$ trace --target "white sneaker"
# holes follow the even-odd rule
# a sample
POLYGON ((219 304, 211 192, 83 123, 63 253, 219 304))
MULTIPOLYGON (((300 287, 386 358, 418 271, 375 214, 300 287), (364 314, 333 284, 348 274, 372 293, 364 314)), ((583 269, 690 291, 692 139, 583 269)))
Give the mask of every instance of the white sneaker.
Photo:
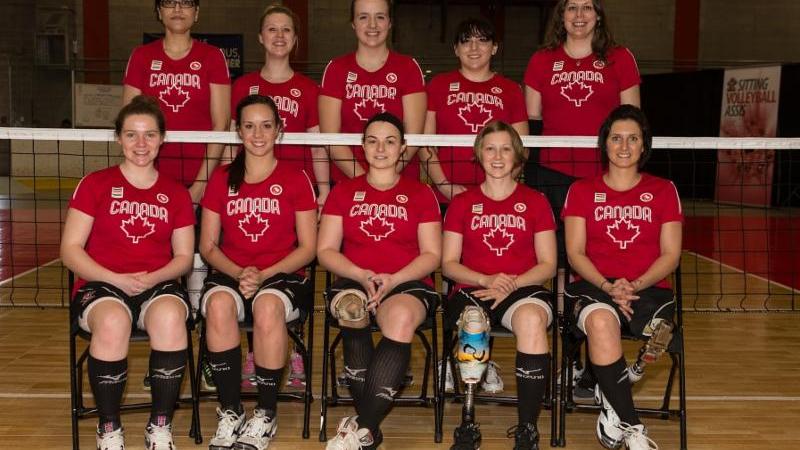
MULTIPOLYGON (((446 369, 445 378, 445 392, 454 392, 454 381, 452 369, 452 365, 448 362, 446 369)), ((437 372, 436 370, 437 377, 437 383, 441 374, 442 367, 444 360, 440 360, 437 364, 437 372)))
POLYGON ((598 386, 595 386, 595 403, 601 406, 600 414, 597 421, 596 430, 597 438, 603 446, 609 449, 616 449, 621 447, 625 435, 625 431, 621 426, 622 423, 613 408, 608 402, 598 386))
POLYGON ((159 426, 151 423, 148 423, 145 430, 145 448, 148 450, 177 450, 173 442, 172 429, 171 424, 163 426, 159 426))
POLYGON ((624 440, 628 450, 658 450, 658 447, 654 441, 648 437, 646 428, 641 424, 632 426, 624 422, 621 422, 620 427, 624 432, 624 440))
POLYGON ((326 446, 326 450, 360 450, 369 447, 373 445, 373 439, 368 429, 364 428, 359 428, 357 421, 357 416, 346 417, 341 420, 337 430, 336 436, 328 441, 326 446))
POLYGON ((218 426, 215 434, 209 442, 209 450, 217 450, 232 449, 238 437, 245 420, 245 413, 239 414, 237 412, 230 410, 223 411, 218 407, 216 411, 218 419, 218 426))
POLYGON ((98 428, 96 438, 97 450, 124 450, 124 437, 122 427, 115 430, 106 432, 102 432, 98 428))
POLYGON ((256 408, 252 417, 244 425, 235 444, 235 449, 240 450, 266 450, 271 440, 275 435, 277 431, 277 422, 276 418, 268 417, 265 409, 256 408))
POLYGON ((504 388, 504 384, 500 374, 500 367, 494 360, 490 360, 487 365, 486 374, 484 380, 481 384, 481 389, 485 392, 494 394, 502 392, 504 388))

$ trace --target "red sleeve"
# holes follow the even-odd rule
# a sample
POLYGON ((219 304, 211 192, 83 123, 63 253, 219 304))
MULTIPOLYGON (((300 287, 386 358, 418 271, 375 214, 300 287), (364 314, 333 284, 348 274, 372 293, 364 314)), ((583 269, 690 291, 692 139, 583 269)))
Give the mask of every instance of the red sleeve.
POLYGON ((527 122, 528 118, 523 91, 520 86, 512 82, 509 86, 509 90, 507 98, 509 105, 509 115, 511 124, 522 122, 527 122))
POLYGON ((77 186, 69 203, 69 208, 73 208, 83 212, 90 216, 95 217, 97 208, 99 202, 96 195, 102 189, 98 189, 96 181, 97 176, 93 173, 84 177, 77 186))
POLYGON ((224 194, 228 192, 227 181, 227 172, 226 168, 230 165, 225 165, 215 169, 210 178, 201 201, 201 206, 221 215, 224 210, 224 194))
POLYGON ((616 59, 614 71, 616 71, 620 86, 620 90, 623 91, 631 87, 641 84, 641 80, 637 64, 634 56, 630 50, 621 46, 616 52, 616 59))
POLYGON ((544 231, 555 230, 556 226, 552 209, 547 199, 543 194, 536 192, 534 198, 531 203, 536 213, 533 234, 544 231))
POLYGON ((464 227, 466 223, 465 214, 465 209, 468 202, 463 194, 463 193, 454 197, 447 209, 444 220, 444 231, 448 231, 464 235, 464 227))
POLYGON ((308 84, 309 94, 306 106, 307 110, 306 121, 306 130, 315 127, 319 125, 318 103, 318 99, 320 91, 319 87, 314 82, 310 81, 308 84))
POLYGON ((676 187, 671 181, 667 181, 663 190, 664 203, 660 206, 661 223, 673 222, 674 221, 683 222, 682 208, 679 196, 676 187))
POLYGON ((435 195, 433 191, 429 185, 421 184, 421 188, 418 195, 419 199, 420 217, 419 223, 437 222, 441 222, 441 211, 435 195))
POLYGON ((142 78, 145 76, 145 72, 142 68, 144 63, 142 53, 142 47, 140 46, 133 49, 127 64, 124 76, 123 84, 131 86, 143 91, 145 85, 145 80, 142 78))
POLYGON ((248 88, 247 83, 246 76, 241 76, 233 83, 231 93, 231 108, 230 108, 232 120, 238 120, 236 109, 236 107, 241 100, 248 95, 248 88))
POLYGON ((585 190, 583 187, 583 183, 579 180, 571 185, 570 189, 569 189, 561 215, 562 219, 569 216, 588 217, 586 210, 586 205, 585 190))
POLYGON ((541 81, 538 77, 539 74, 544 73, 544 67, 543 69, 544 60, 543 51, 538 51, 533 54, 529 62, 524 75, 524 84, 540 92, 543 90, 541 81))
POLYGON ((438 94, 440 91, 439 87, 441 84, 440 82, 441 78, 437 76, 432 79, 428 84, 426 88, 427 98, 427 110, 433 112, 438 112, 440 108, 439 101, 438 103, 439 98, 438 94))
POLYGON ((175 221, 174 230, 188 226, 194 225, 196 221, 192 200, 188 190, 177 183, 175 183, 176 189, 174 197, 178 200, 176 207, 175 221))
POLYGON ((327 66, 323 74, 322 81, 320 88, 320 95, 324 95, 338 99, 342 99, 344 96, 343 90, 345 85, 344 78, 345 71, 340 62, 336 60, 332 60, 327 66))
POLYGON ((425 92, 425 86, 424 75, 420 67, 415 59, 409 57, 409 62, 406 73, 408 76, 404 78, 407 80, 404 84, 404 95, 414 94, 420 92, 425 92))
POLYGON ((211 49, 207 58, 207 62, 210 66, 209 71, 209 82, 213 84, 230 84, 231 81, 226 59, 221 49, 210 45, 211 49))
POLYGON ((344 184, 337 184, 331 191, 324 205, 322 213, 323 215, 344 216, 347 207, 344 203, 346 194, 344 184))
POLYGON ((305 171, 301 171, 295 179, 295 186, 291 189, 293 196, 293 201, 296 211, 301 211, 316 210, 317 207, 316 198, 310 179, 305 171))

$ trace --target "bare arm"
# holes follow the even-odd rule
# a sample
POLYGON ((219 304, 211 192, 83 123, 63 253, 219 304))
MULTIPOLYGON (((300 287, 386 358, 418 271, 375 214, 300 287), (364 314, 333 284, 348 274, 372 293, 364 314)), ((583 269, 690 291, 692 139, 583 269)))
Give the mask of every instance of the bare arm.
POLYGON ((680 260, 682 241, 682 224, 679 222, 668 222, 661 225, 659 241, 660 241, 660 255, 643 274, 631 282, 637 292, 653 285, 666 277, 677 268, 680 260))
POLYGON ((263 280, 278 273, 293 273, 308 265, 315 257, 317 238, 317 215, 316 210, 295 211, 296 224, 295 228, 298 241, 298 245, 295 249, 282 259, 271 266, 261 271, 263 280))
POLYGON ((127 84, 125 84, 123 88, 123 99, 122 106, 124 106, 131 102, 134 97, 141 94, 141 90, 137 88, 127 84))
POLYGON ((360 283, 366 290, 371 298, 375 291, 374 286, 370 279, 375 274, 371 270, 365 269, 356 265, 341 253, 341 249, 343 237, 343 228, 342 217, 333 215, 323 214, 321 220, 317 244, 317 256, 319 263, 337 276, 351 279, 360 283))
POLYGON ((463 235, 450 231, 444 231, 443 236, 442 261, 442 275, 447 277, 458 283, 474 286, 481 286, 481 282, 487 274, 480 273, 467 267, 461 263, 461 256, 463 248, 463 235))
POLYGON ((210 266, 219 271, 235 279, 239 279, 244 268, 238 265, 231 260, 223 253, 219 247, 219 242, 221 231, 221 220, 219 214, 207 208, 203 208, 202 213, 202 221, 199 249, 200 253, 210 266))
POLYGON ((141 277, 150 287, 163 281, 174 280, 187 273, 191 268, 194 256, 194 225, 190 225, 173 230, 171 238, 173 257, 169 263, 155 271, 146 274, 141 277))
POLYGON ((620 104, 629 104, 640 108, 640 88, 638 84, 629 88, 625 90, 620 92, 620 104))
MULTIPOLYGON (((520 136, 527 136, 529 133, 529 126, 527 121, 511 124, 520 136)), ((519 177, 524 167, 522 166, 516 168, 513 172, 513 176, 515 179, 519 177)), ((526 161, 529 157, 529 150, 526 146, 524 149, 524 154, 526 161)))
POLYGON ((582 278, 608 293, 611 291, 611 285, 608 281, 605 276, 601 274, 593 263, 586 254, 586 223, 584 218, 575 216, 568 216, 564 218, 565 226, 565 232, 566 248, 569 262, 573 270, 582 278))
MULTIPOLYGON (((402 96, 403 112, 403 121, 406 134, 421 134, 425 125, 426 119, 427 97, 425 91, 402 96)), ((419 147, 414 147, 408 146, 404 155, 397 167, 399 173, 413 159, 419 147)))
MULTIPOLYGON (((322 133, 339 133, 341 130, 341 100, 324 95, 320 95, 318 100, 319 104, 319 119, 320 123, 319 128, 322 133)), ((364 174, 365 172, 354 156, 349 146, 333 145, 329 149, 331 159, 338 168, 351 178, 364 174)))
POLYGON ((515 281, 518 287, 533 285, 542 285, 548 280, 554 277, 556 272, 557 258, 557 252, 556 235, 554 230, 537 232, 534 236, 534 245, 537 262, 536 265, 524 273, 517 276, 515 281))
MULTIPOLYGON (((323 206, 330 191, 330 172, 329 155, 327 149, 322 146, 313 146, 311 149, 313 174, 316 181, 318 194, 317 199, 318 205, 323 206)), ((320 133, 319 125, 306 130, 310 133, 320 133)))
MULTIPOLYGON (((228 131, 230 124, 230 101, 231 89, 230 85, 224 84, 210 84, 211 98, 210 110, 212 122, 212 131, 228 131)), ((209 143, 207 146, 206 155, 202 162, 196 178, 194 182, 189 189, 193 202, 198 203, 202 197, 206 184, 211 173, 218 164, 224 148, 224 144, 215 144, 209 143)))
POLYGON ((85 250, 85 246, 93 226, 94 218, 79 210, 70 207, 66 216, 60 247, 60 255, 64 265, 82 279, 88 281, 101 281, 116 285, 120 282, 117 273, 107 269, 95 261, 85 250))
POLYGON ((525 99, 527 112, 529 119, 534 120, 542 120, 542 101, 540 92, 526 85, 524 89, 525 93, 525 99))
MULTIPOLYGON (((419 150, 421 165, 428 175, 434 187, 447 198, 450 199, 456 195, 466 190, 464 186, 451 184, 447 178, 441 166, 441 163, 438 157, 438 151, 433 147, 421 147, 419 150)), ((433 111, 428 111, 426 115, 424 130, 424 134, 436 134, 436 113, 433 111)))

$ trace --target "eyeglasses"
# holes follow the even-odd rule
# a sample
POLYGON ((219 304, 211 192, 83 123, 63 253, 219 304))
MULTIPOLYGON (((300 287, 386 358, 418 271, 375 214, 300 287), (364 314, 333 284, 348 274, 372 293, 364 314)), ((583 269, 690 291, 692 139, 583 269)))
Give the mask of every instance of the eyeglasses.
POLYGON ((182 8, 187 8, 185 9, 193 8, 197 5, 195 0, 161 0, 160 7, 165 8, 174 8, 179 5, 182 8))

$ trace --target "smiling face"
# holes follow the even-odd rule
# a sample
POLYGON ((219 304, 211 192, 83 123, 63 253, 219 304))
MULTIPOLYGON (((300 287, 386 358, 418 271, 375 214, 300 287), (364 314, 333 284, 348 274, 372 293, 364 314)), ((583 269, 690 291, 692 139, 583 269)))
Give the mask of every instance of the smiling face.
POLYGON ((247 106, 242 109, 238 126, 238 132, 248 156, 261 157, 273 152, 275 143, 279 133, 281 124, 277 122, 274 112, 268 105, 260 103, 256 103, 247 106))
POLYGON ((592 37, 597 24, 598 16, 594 4, 594 0, 567 0, 563 15, 564 26, 568 37, 574 39, 592 37))
POLYGON ((606 152, 609 161, 609 165, 619 168, 638 168, 638 164, 643 152, 644 146, 643 134, 640 126, 635 120, 628 119, 613 121, 606 142, 606 152))
POLYGON ((152 165, 158 154, 160 146, 163 142, 163 136, 159 130, 158 124, 156 118, 148 114, 132 114, 125 118, 116 141, 121 145, 126 162, 138 167, 146 167, 152 165))
POLYGON ((473 71, 487 70, 490 67, 491 59, 499 47, 491 39, 485 36, 474 35, 455 45, 454 50, 456 55, 459 59, 461 68, 473 71))
POLYGON ((353 18, 352 25, 360 46, 375 47, 385 46, 392 25, 388 2, 385 0, 356 0, 353 6, 353 18))
POLYGON ((196 21, 197 22, 199 15, 199 5, 192 3, 193 6, 184 6, 181 4, 187 2, 176 1, 173 6, 168 6, 168 2, 162 2, 158 9, 158 16, 167 31, 178 34, 188 32, 196 21))
POLYGON ((517 164, 517 159, 512 137, 507 131, 497 131, 485 135, 481 143, 480 151, 478 155, 481 165, 488 178, 501 178, 510 177, 517 164))
POLYGON ((285 13, 276 12, 265 16, 262 22, 261 30, 259 36, 259 41, 264 47, 268 55, 276 57, 283 57, 289 54, 293 49, 297 42, 296 28, 293 19, 285 13))
POLYGON ((399 130, 392 124, 388 122, 377 121, 370 124, 364 132, 363 145, 366 159, 371 168, 380 169, 395 167, 406 147, 403 141, 399 130))

